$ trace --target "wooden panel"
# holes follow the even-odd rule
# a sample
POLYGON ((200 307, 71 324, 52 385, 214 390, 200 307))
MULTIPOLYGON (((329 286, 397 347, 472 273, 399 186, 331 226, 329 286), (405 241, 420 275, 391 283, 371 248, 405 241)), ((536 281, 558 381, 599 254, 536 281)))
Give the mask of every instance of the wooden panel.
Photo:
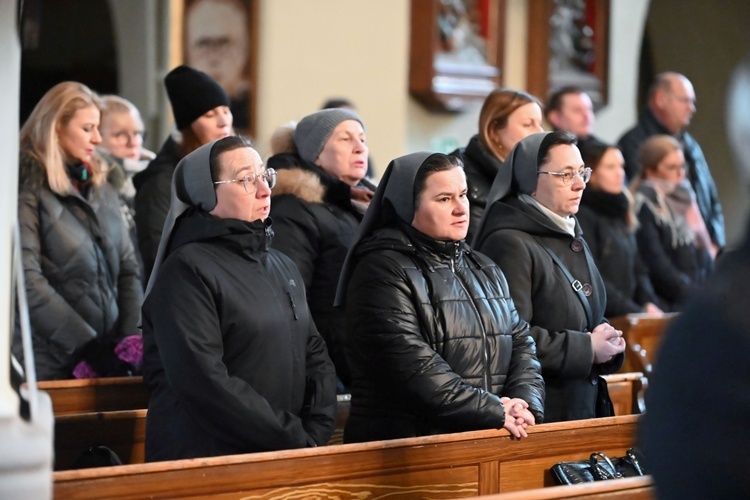
POLYGON ((97 412, 110 411, 144 409, 148 407, 149 393, 141 377, 115 377, 95 379, 75 380, 41 381, 38 385, 40 390, 46 391, 52 399, 54 415, 64 415, 97 412))
MULTIPOLYGON (((222 495, 211 495, 211 499, 237 499, 240 495, 243 499, 264 500, 315 498, 347 498, 386 499, 391 500, 420 498, 441 499, 452 499, 478 495, 478 479, 476 467, 463 467, 430 470, 403 474, 395 474, 382 478, 376 477, 369 481, 351 480, 332 483, 320 483, 299 487, 280 487, 262 491, 235 492, 222 495)), ((205 498, 203 495, 191 498, 205 498)))
POLYGON ((147 409, 116 412, 88 413, 76 415, 63 415, 55 418, 54 448, 55 452, 55 470, 66 470, 71 468, 78 457, 91 446, 106 446, 113 450, 120 458, 124 464, 137 463, 143 463, 145 459, 145 434, 147 409))
POLYGON ((626 427, 617 427, 610 429, 608 434, 592 433, 590 428, 583 427, 579 430, 573 429, 566 435, 565 439, 554 439, 552 435, 546 435, 535 443, 535 447, 544 447, 544 453, 523 454, 516 459, 500 462, 500 491, 505 492, 555 485, 549 470, 556 462, 588 459, 592 452, 601 451, 611 456, 621 456, 625 455, 626 450, 633 446, 634 438, 633 430, 626 427))
POLYGON ((419 490, 439 484, 442 492, 452 488, 454 496, 469 496, 497 488, 497 477, 492 468, 499 470, 500 492, 507 488, 530 488, 542 481, 548 469, 558 461, 581 459, 597 449, 620 455, 633 444, 638 419, 635 415, 611 418, 539 425, 529 429, 529 438, 515 441, 506 430, 492 430, 368 443, 147 464, 130 465, 89 470, 54 472, 55 496, 59 498, 186 498, 208 495, 224 498, 248 497, 283 488, 298 492, 312 486, 331 485, 342 488, 341 497, 352 496, 364 485, 377 485, 380 492, 393 491, 406 487, 419 490), (523 474, 518 477, 511 463, 524 460, 523 474), (359 485, 348 491, 346 485, 359 485))
POLYGON ((483 496, 481 500, 547 500, 566 499, 607 500, 611 499, 626 500, 649 500, 656 498, 654 490, 653 480, 650 476, 638 477, 588 483, 532 489, 526 491, 505 493, 495 495, 483 496))

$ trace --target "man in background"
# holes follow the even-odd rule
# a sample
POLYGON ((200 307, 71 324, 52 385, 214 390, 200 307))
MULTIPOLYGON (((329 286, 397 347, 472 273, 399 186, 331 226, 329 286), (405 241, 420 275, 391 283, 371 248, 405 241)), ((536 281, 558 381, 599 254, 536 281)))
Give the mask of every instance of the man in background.
POLYGON ((647 138, 659 134, 667 134, 676 138, 683 146, 687 170, 687 177, 696 195, 698 205, 714 245, 719 249, 725 246, 724 218, 716 187, 700 145, 686 130, 696 109, 696 99, 693 85, 685 76, 674 72, 666 72, 658 75, 650 90, 647 106, 636 125, 622 136, 618 144, 625 160, 625 169, 628 180, 632 181, 641 171, 637 159, 638 151, 647 138))
POLYGON ((579 147, 585 140, 596 139, 593 135, 595 120, 593 104, 591 98, 581 88, 574 86, 565 86, 551 94, 545 109, 545 117, 554 130, 565 131, 572 133, 577 136, 579 147))

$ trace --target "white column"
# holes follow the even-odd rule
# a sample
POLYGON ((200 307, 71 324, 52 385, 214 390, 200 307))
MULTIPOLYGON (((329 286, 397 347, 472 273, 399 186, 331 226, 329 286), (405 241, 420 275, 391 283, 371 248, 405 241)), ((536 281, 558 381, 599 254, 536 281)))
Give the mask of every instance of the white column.
POLYGON ((0 183, 0 418, 18 414, 18 401, 15 393, 10 386, 9 377, 9 349, 12 332, 11 315, 11 245, 12 225, 16 219, 17 208, 18 148, 20 85, 20 62, 21 56, 20 45, 17 29, 17 1, 2 1, 0 5, 0 68, 4 68, 0 73, 0 160, 5 176, 4 182, 0 183))

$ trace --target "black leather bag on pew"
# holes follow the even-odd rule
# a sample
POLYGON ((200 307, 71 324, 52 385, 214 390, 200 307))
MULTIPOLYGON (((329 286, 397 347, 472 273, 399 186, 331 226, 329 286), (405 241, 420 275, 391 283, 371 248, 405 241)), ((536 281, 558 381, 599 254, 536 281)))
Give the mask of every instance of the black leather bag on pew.
POLYGON ((553 477, 557 483, 562 485, 573 484, 646 475, 643 458, 639 452, 631 448, 626 453, 626 457, 612 458, 601 452, 593 452, 588 460, 556 463, 551 469, 553 477))

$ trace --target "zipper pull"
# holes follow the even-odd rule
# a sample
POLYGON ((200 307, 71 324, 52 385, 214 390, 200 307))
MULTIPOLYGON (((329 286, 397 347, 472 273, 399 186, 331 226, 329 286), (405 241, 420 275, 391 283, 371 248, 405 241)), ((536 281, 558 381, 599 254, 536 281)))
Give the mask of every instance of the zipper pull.
POLYGON ((286 291, 288 292, 287 293, 292 310, 293 314, 295 320, 298 320, 298 316, 296 310, 296 305, 293 299, 291 292, 286 291))

